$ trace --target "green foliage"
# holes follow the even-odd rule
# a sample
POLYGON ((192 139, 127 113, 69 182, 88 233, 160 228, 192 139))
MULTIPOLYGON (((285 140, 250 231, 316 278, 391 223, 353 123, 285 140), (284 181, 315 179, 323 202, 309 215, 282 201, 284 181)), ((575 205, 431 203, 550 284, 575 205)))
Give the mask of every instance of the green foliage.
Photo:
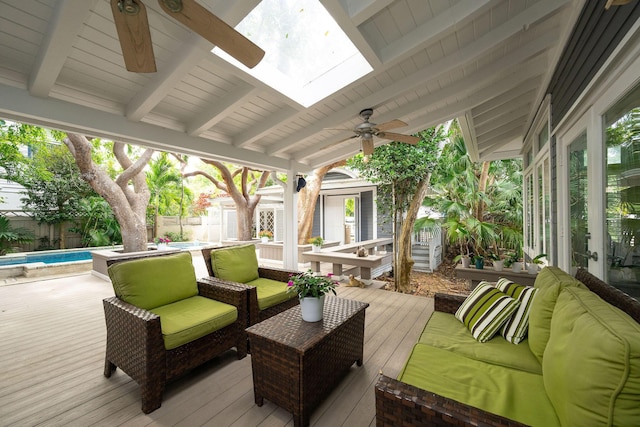
POLYGON ((348 161, 349 166, 359 171, 361 176, 378 185, 378 193, 377 205, 386 212, 405 211, 411 202, 420 182, 428 177, 436 165, 436 158, 440 143, 445 139, 446 135, 442 127, 433 127, 416 134, 421 139, 416 145, 394 142, 377 147, 372 155, 365 157, 361 155, 356 156, 348 161))
POLYGON ((335 288, 338 284, 336 281, 332 280, 332 274, 328 274, 328 276, 317 275, 309 269, 307 272, 296 274, 292 274, 288 283, 288 287, 287 292, 298 294, 299 298, 310 297, 319 297, 328 293, 336 294, 335 288))
POLYGON ((36 220, 49 224, 58 224, 69 221, 75 221, 81 214, 81 199, 95 194, 89 185, 81 178, 79 170, 73 157, 63 145, 50 144, 39 148, 20 176, 19 182, 25 187, 23 202, 24 209, 30 212, 36 220))
POLYGON ((0 215, 0 255, 6 255, 7 253, 14 252, 13 245, 30 242, 34 240, 33 233, 29 230, 19 227, 12 227, 8 218, 4 215, 0 215))
POLYGON ((178 242, 190 241, 190 237, 188 234, 184 233, 174 232, 169 231, 165 233, 165 236, 171 239, 171 241, 178 242))
POLYGON ((522 169, 520 160, 504 160, 487 163, 473 163, 467 153, 463 138, 454 126, 454 137, 443 149, 431 179, 433 194, 426 198, 424 205, 444 214, 443 224, 449 243, 458 247, 460 254, 487 255, 491 253, 498 255, 502 249, 513 249, 522 246, 522 169))
POLYGON ((122 244, 122 237, 120 231, 120 227, 109 204, 100 196, 93 196, 80 200, 80 204, 79 217, 75 227, 69 230, 81 234, 83 246, 88 247, 108 246, 122 244))
POLYGON ((191 203, 193 196, 191 191, 183 185, 183 180, 181 172, 170 159, 168 154, 163 152, 158 155, 158 157, 149 163, 149 168, 146 174, 147 184, 151 193, 150 203, 148 209, 159 215, 170 215, 182 216, 186 213, 186 209, 191 203))

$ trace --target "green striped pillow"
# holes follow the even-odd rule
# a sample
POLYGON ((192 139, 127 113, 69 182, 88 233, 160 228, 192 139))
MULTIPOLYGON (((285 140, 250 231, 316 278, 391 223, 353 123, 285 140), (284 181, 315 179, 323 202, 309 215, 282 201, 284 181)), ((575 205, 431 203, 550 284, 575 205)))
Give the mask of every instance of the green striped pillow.
POLYGON ((470 294, 455 313, 455 317, 462 322, 469 330, 475 339, 480 342, 485 342, 492 338, 500 328, 512 315, 521 303, 488 283, 480 282, 477 286, 470 294))
POLYGON ((509 320, 505 322, 500 331, 502 336, 508 341, 514 344, 520 343, 525 337, 528 331, 529 319, 529 314, 533 300, 538 290, 537 288, 516 284, 505 278, 500 278, 495 287, 520 302, 520 305, 509 320))

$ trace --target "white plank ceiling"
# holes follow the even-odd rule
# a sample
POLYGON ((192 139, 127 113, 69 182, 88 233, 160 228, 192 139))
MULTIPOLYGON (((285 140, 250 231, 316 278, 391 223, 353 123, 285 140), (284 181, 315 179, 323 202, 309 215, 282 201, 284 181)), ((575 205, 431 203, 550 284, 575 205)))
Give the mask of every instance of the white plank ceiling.
MULTIPOLYGON (((172 151, 271 169, 305 172, 316 167, 355 155, 361 147, 350 131, 326 130, 330 128, 352 128, 362 121, 357 112, 365 108, 374 107, 373 122, 379 123, 398 118, 410 125, 393 131, 410 134, 458 117, 467 131, 469 151, 479 160, 520 156, 524 137, 544 97, 545 90, 559 56, 585 0, 320 0, 372 66, 373 71, 332 95, 307 108, 300 105, 213 54, 211 44, 166 15, 155 0, 146 1, 158 71, 152 74, 135 74, 125 69, 108 0, 0 0, 0 118, 15 120, 172 151)), ((260 1, 197 0, 232 26, 240 22, 260 1)), ((375 139, 376 146, 386 141, 375 139)))

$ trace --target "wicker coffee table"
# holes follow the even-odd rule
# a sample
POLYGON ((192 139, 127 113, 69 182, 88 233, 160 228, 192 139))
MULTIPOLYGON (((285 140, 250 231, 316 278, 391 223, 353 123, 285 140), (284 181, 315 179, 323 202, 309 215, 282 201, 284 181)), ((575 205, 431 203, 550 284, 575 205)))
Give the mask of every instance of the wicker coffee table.
POLYGON ((294 427, 309 425, 310 414, 348 372, 354 362, 361 367, 363 360, 363 349, 365 310, 370 304, 331 296, 326 296, 322 321, 311 323, 302 320, 299 305, 246 329, 250 343, 253 374, 255 402, 261 407, 265 398, 293 413, 294 427))

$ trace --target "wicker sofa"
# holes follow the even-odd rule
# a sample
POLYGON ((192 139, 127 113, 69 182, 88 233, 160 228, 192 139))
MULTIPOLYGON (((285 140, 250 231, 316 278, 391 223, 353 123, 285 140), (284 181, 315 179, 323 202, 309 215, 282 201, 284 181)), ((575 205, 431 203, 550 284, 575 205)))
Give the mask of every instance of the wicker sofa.
POLYGON ((299 274, 299 272, 276 268, 259 267, 254 244, 243 244, 239 245, 212 248, 208 247, 201 250, 204 261, 211 279, 227 285, 246 289, 248 308, 247 327, 267 319, 299 304, 299 300, 295 294, 286 292, 289 279, 292 274, 299 274))
POLYGON ((377 426, 467 425, 508 426, 623 426, 640 425, 640 303, 617 289, 608 285, 584 270, 579 270, 575 278, 554 267, 547 267, 539 273, 534 286, 538 291, 531 304, 528 338, 516 345, 508 342, 500 335, 484 343, 474 340, 468 330, 454 315, 466 297, 438 294, 435 298, 435 310, 398 378, 394 379, 381 374, 375 387, 377 426))

